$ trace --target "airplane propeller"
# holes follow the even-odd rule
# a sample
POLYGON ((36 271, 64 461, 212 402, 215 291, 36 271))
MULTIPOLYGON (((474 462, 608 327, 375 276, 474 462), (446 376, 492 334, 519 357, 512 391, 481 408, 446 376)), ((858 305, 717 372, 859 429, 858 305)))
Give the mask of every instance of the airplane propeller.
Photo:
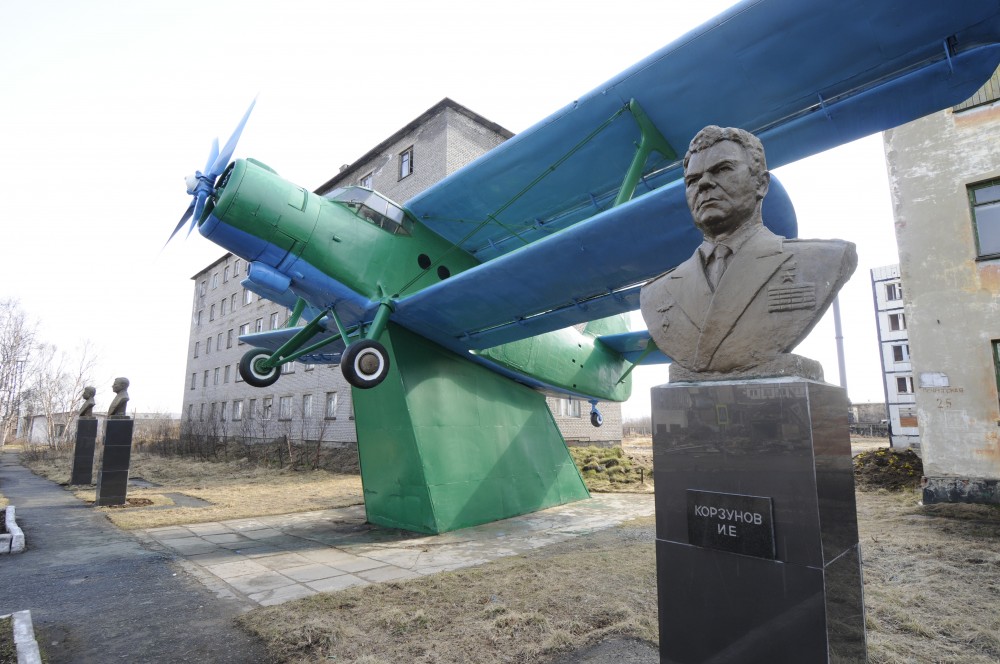
POLYGON ((256 103, 256 98, 250 105, 240 122, 220 152, 218 137, 214 140, 204 171, 197 171, 185 178, 186 188, 188 195, 192 196, 192 201, 167 240, 167 244, 189 220, 188 236, 204 211, 206 201, 214 192, 215 182, 228 164, 231 158, 244 127, 256 103))

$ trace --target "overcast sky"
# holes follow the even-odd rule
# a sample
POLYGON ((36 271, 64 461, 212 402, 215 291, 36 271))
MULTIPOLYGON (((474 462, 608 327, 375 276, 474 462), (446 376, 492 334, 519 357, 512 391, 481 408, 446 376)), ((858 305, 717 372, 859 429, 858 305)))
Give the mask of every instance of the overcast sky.
MULTIPOLYGON (((423 2, 155 2, 57 0, 0 4, 0 192, 3 202, 3 258, 0 262, 0 299, 14 296, 39 323, 43 339, 69 350, 88 338, 98 349, 98 407, 108 404, 113 376, 130 377, 132 405, 140 411, 180 411, 195 274, 223 252, 197 234, 160 249, 187 204, 183 177, 204 165, 213 136, 225 140, 254 96, 259 100, 235 155, 260 159, 291 181, 313 189, 447 95, 516 134, 724 9, 730 2, 633 1, 625 5, 586 1, 560 3, 514 0, 503 3, 423 2)), ((883 401, 868 269, 897 262, 881 137, 873 136, 775 171, 788 190, 798 212, 800 237, 845 238, 858 244, 860 267, 841 295, 849 393, 853 401, 883 401)), ((798 351, 822 362, 828 382, 839 383, 832 318, 828 315, 798 351)), ((626 416, 648 413, 648 387, 666 380, 665 368, 637 369, 634 396, 625 408, 626 416)))

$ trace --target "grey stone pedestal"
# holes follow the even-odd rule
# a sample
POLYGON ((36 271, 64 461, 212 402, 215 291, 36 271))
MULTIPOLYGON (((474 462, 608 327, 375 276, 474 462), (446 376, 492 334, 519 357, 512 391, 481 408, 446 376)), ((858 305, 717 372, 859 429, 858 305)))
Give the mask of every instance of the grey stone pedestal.
POLYGON ((652 389, 652 399, 660 648, 660 663, 759 663, 866 662, 866 649, 857 520, 845 391, 838 387, 801 379, 763 379, 759 380, 669 384, 652 389))
POLYGON ((96 505, 101 506, 125 504, 131 452, 131 448, 134 420, 126 418, 106 420, 103 458, 97 482, 97 492, 96 505))
POLYGON ((77 427, 72 470, 71 472, 70 485, 90 485, 93 480, 93 464, 98 425, 98 420, 94 418, 80 418, 77 422, 77 427))

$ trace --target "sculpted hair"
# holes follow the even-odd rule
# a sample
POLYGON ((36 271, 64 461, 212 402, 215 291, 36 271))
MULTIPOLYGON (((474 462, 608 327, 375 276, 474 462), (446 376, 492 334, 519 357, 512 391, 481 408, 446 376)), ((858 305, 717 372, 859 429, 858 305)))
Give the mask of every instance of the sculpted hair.
POLYGON ((709 148, 719 142, 726 140, 734 142, 743 147, 750 161, 753 172, 759 175, 767 171, 764 149, 760 140, 751 133, 742 129, 729 127, 725 128, 713 125, 709 125, 699 131, 691 141, 682 165, 687 168, 689 160, 692 154, 709 148))

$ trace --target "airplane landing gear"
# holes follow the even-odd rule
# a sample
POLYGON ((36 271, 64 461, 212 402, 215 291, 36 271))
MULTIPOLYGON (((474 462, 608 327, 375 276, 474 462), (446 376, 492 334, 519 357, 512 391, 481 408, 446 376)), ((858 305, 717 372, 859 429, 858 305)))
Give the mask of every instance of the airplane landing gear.
POLYGON ((590 421, 593 427, 600 427, 603 423, 603 417, 596 407, 597 401, 591 402, 592 408, 590 414, 590 421))
POLYGON ((241 376, 245 382, 254 387, 267 387, 274 384, 280 376, 280 367, 276 366, 268 368, 262 365, 262 362, 270 358, 270 353, 267 349, 255 348, 244 354, 239 363, 238 369, 241 376))
POLYGON ((389 357, 385 348, 381 343, 372 339, 363 339, 349 345, 342 355, 340 363, 343 375, 349 384, 360 389, 369 389, 378 385, 386 378, 390 365, 389 357))

